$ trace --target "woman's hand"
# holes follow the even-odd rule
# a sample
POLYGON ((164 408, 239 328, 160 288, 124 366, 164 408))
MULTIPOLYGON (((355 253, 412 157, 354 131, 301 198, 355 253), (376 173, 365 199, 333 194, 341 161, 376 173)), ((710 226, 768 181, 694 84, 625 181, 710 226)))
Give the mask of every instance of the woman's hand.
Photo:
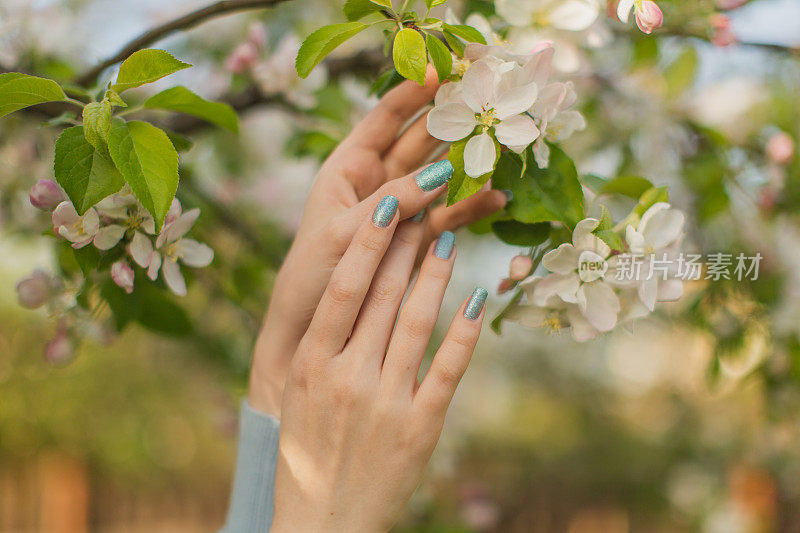
MULTIPOLYGON (((401 200, 400 219, 406 219, 415 215, 442 193, 443 186, 428 193, 417 186, 412 171, 427 162, 442 144, 427 133, 425 116, 420 117, 398 136, 404 125, 432 100, 438 86, 435 72, 430 68, 424 88, 408 80, 389 92, 324 163, 312 189, 297 236, 277 277, 266 319, 256 344, 250 379, 249 403, 256 409, 279 417, 281 396, 291 358, 307 328, 332 272, 347 248, 360 222, 384 195, 393 194, 401 200)), ((431 210, 423 227, 424 233, 419 242, 423 247, 442 231, 454 229, 484 217, 502 208, 507 201, 500 191, 483 191, 451 207, 437 207, 431 210)))
POLYGON ((422 224, 412 221, 399 222, 404 209, 391 195, 378 202, 374 214, 367 214, 333 273, 293 360, 283 399, 283 414, 276 484, 274 532, 378 532, 391 528, 418 484, 438 440, 449 403, 469 361, 480 332, 486 291, 478 288, 458 312, 421 385, 417 375, 436 321, 455 258, 452 233, 446 232, 428 250, 414 286, 405 304, 400 308, 425 230, 422 224))

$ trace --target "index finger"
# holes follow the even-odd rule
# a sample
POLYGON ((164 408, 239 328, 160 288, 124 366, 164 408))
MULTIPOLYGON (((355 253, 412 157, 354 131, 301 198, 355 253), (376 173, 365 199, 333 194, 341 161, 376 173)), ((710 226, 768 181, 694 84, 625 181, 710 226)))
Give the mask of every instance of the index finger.
POLYGON ((405 124, 416 115, 421 108, 431 102, 440 84, 435 70, 432 66, 428 65, 424 87, 411 80, 406 80, 390 91, 383 97, 375 108, 368 113, 345 140, 343 144, 382 153, 390 147, 405 124))

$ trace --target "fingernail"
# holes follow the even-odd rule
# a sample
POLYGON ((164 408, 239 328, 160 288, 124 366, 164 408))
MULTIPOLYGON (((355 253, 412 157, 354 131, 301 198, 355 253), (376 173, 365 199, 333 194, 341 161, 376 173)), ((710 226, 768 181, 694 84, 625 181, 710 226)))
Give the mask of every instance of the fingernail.
POLYGON ((474 291, 464 311, 464 316, 470 320, 476 320, 480 314, 488 294, 487 290, 481 287, 477 287, 474 291))
POLYGON ((434 249, 434 255, 441 259, 448 260, 454 247, 455 239, 455 235, 449 231, 445 231, 439 236, 434 249))
POLYGON ((418 186, 424 191, 428 192, 437 188, 449 180, 452 175, 454 170, 452 165, 449 160, 445 159, 434 163, 423 169, 415 178, 418 186))
POLYGON ((424 219, 426 212, 426 208, 425 208, 411 218, 412 221, 417 223, 422 221, 424 219))
POLYGON ((373 222, 376 227, 384 227, 388 226, 394 217, 399 204, 398 198, 392 195, 388 195, 383 197, 376 207, 373 216, 373 222))
POLYGON ((502 191, 505 195, 507 200, 507 202, 511 202, 514 198, 514 194, 513 193, 510 189, 507 189, 502 191))

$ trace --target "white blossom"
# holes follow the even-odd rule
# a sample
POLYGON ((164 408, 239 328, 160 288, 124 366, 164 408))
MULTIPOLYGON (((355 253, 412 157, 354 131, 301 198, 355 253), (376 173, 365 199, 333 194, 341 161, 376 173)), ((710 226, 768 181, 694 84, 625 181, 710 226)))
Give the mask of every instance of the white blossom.
POLYGON ((528 26, 536 24, 561 30, 578 31, 585 30, 594 23, 600 12, 601 7, 599 0, 496 0, 495 5, 497 13, 509 23, 514 26, 528 26))
POLYGON ((73 243, 72 246, 77 249, 89 244, 97 233, 99 228, 99 218, 97 212, 93 207, 88 209, 83 216, 79 216, 71 201, 64 201, 59 204, 53 212, 52 217, 54 232, 64 238, 73 243))

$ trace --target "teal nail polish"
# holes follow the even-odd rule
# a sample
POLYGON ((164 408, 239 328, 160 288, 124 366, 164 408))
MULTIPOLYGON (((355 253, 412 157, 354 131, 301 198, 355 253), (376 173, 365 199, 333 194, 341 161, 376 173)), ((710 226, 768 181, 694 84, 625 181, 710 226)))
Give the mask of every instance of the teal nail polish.
POLYGON ((387 227, 393 219, 399 205, 399 201, 398 198, 392 195, 388 195, 383 197, 376 207, 373 216, 373 222, 376 227, 387 227))
POLYGON ((423 209, 418 213, 411 218, 412 221, 417 223, 422 221, 424 218, 426 213, 426 209, 423 209))
POLYGON ((434 254, 437 258, 448 260, 454 247, 455 239, 455 235, 449 231, 445 231, 439 236, 434 249, 434 254))
POLYGON ((470 320, 476 320, 480 314, 488 294, 487 290, 481 287, 477 287, 470 298, 464 311, 464 316, 470 320))
POLYGON ((416 177, 416 182, 420 189, 427 192, 437 188, 449 180, 452 175, 454 170, 452 165, 449 160, 445 159, 434 163, 423 169, 416 177))
POLYGON ((514 195, 512 190, 508 189, 503 190, 507 200, 507 202, 511 202, 514 198, 514 195))

